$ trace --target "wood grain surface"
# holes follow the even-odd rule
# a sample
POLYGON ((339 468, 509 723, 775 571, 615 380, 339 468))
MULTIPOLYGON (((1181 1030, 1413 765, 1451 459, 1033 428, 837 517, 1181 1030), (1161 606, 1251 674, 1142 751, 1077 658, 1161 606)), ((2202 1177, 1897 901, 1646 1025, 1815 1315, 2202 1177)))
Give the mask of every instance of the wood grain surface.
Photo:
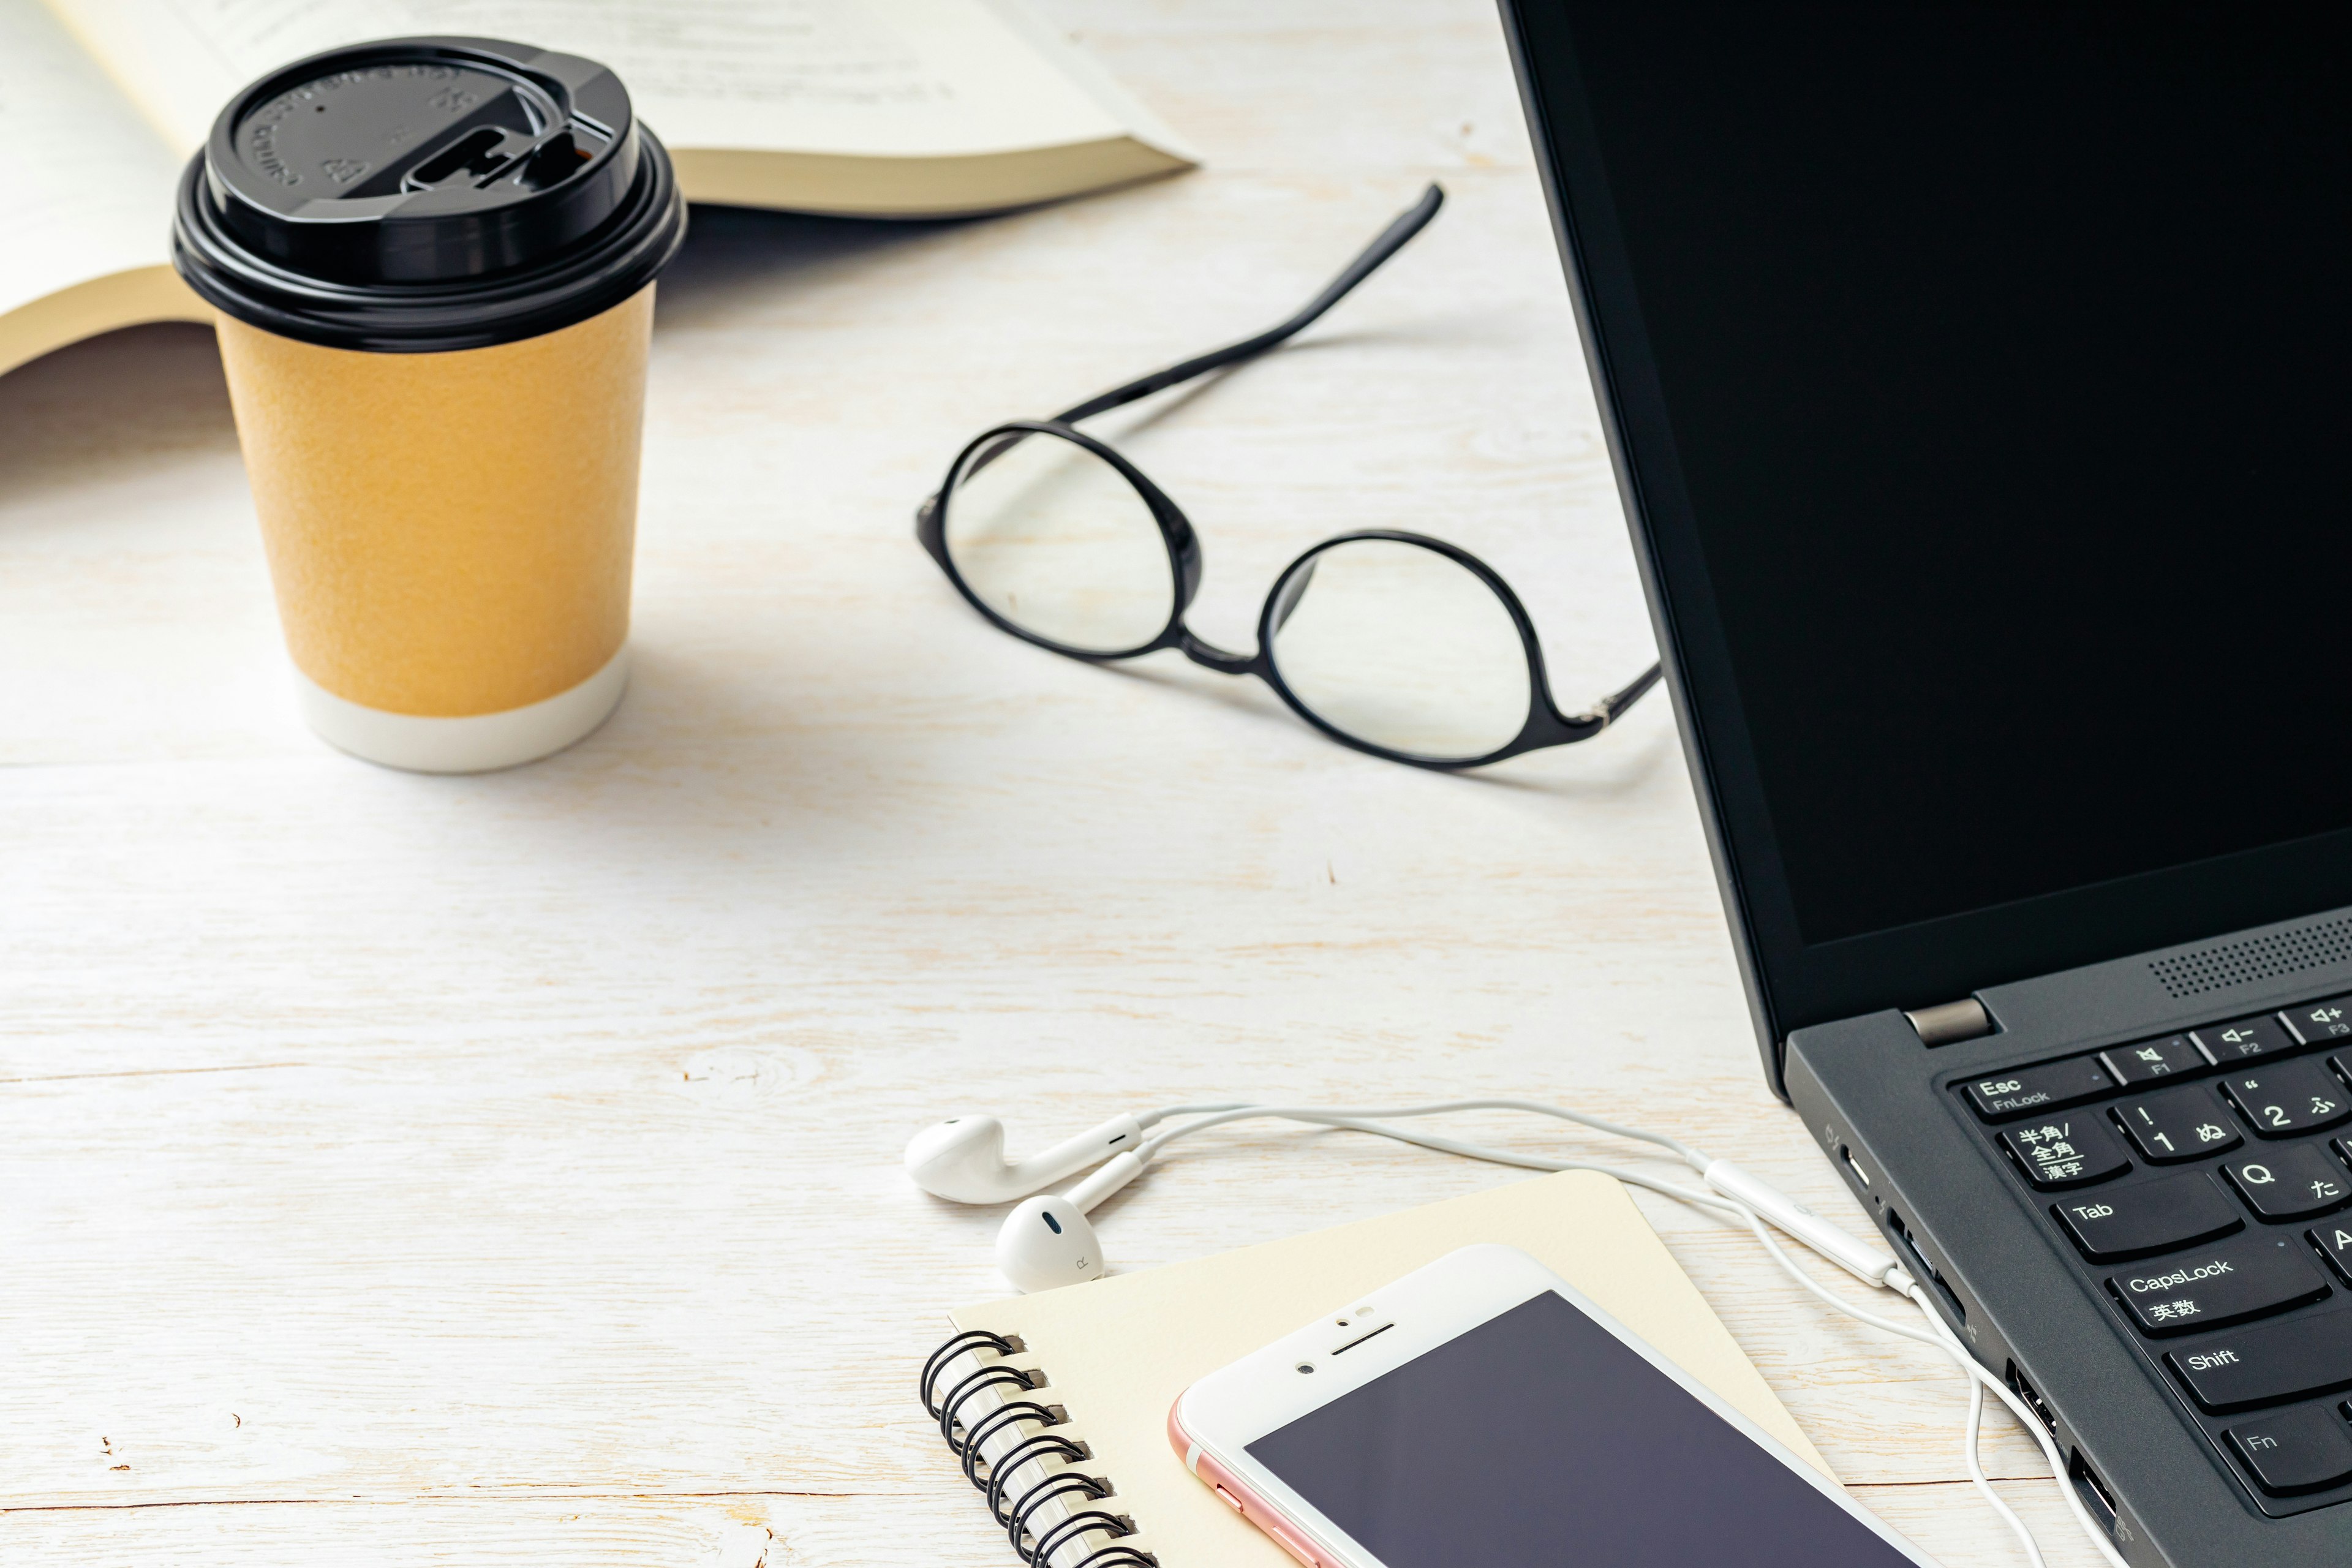
MULTIPOLYGON (((661 293, 654 352, 630 696, 603 731, 553 761, 485 778, 409 777, 334 754, 299 728, 210 335, 153 327, 78 346, 0 380, 0 1561, 111 1568, 342 1563, 732 1567, 1011 1562, 912 1403, 912 1371, 955 1302, 1000 1291, 987 1251, 999 1215, 928 1200, 898 1171, 906 1137, 957 1110, 993 1110, 1033 1143, 1125 1109, 1228 1095, 1357 1102, 1490 1093, 1548 1098, 1678 1131, 1863 1230, 1865 1223, 1762 1079, 1670 713, 1654 700, 1601 740, 1457 779, 1370 762, 1315 737, 1263 689, 1160 658, 1116 672, 1061 661, 995 633, 962 606, 912 541, 909 514, 965 436, 1000 417, 1033 415, 1282 316, 1433 178, 1452 198, 1433 229, 1297 346, 1108 425, 1201 526, 1208 563, 1197 628, 1239 647, 1279 565, 1344 527, 1407 526, 1479 551, 1529 600, 1565 705, 1619 684, 1654 653, 1496 18, 1482 0, 1055 0, 1055 16, 1208 154, 1203 173, 1068 205, 970 224, 876 226, 706 209, 661 293)), ((2016 1562, 2015 1545, 1958 1479, 1963 1384, 1931 1354, 1822 1311, 1721 1224, 1643 1196, 1644 1212, 1858 1495, 1954 1568, 2016 1562)), ((1516 1176, 1345 1135, 1243 1127, 1188 1144, 1099 1215, 1117 1264, 1134 1268, 1468 1191, 1516 1176)), ((2060 1566, 2086 1563, 2026 1440, 2001 1423, 1987 1451, 2060 1566)), ((1599 1142, 1486 1117, 1465 1129, 1535 1148, 1613 1153, 1599 1142)))

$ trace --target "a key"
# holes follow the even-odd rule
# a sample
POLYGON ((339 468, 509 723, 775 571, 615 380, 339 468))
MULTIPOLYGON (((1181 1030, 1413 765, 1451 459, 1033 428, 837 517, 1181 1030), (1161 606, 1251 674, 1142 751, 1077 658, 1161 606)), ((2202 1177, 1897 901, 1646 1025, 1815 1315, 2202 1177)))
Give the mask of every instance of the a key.
POLYGON ((1980 1117, 1997 1121, 2031 1110, 2053 1110, 2113 1091, 2115 1082, 2094 1058, 2085 1057, 2014 1070, 1966 1082, 1964 1090, 1980 1117))
POLYGON ((2192 1073, 2206 1069, 2208 1060, 2185 1033, 2163 1038, 2114 1047, 2101 1053, 2099 1058, 2118 1082, 2128 1085, 2146 1082, 2180 1073, 2192 1073))
POLYGON ((2296 1048, 2297 1043, 2275 1017, 2266 1016, 2195 1030, 2191 1037, 2220 1065, 2296 1048))
POLYGON ((2340 996, 2322 1002, 2284 1011, 2279 1016, 2307 1045, 2327 1039, 2352 1036, 2352 996, 2340 996))
POLYGON ((2339 1221, 2320 1226, 2306 1233, 2306 1237, 2328 1261, 2338 1276, 2352 1284, 2352 1224, 2339 1221))
POLYGON ((2084 1253, 2095 1260, 2116 1261, 2184 1247, 2229 1234, 2242 1227, 2242 1218, 2204 1172, 2184 1172, 2095 1194, 2083 1194, 2053 1204, 2053 1212, 2084 1253))
POLYGON ((2265 1220, 2288 1220, 2332 1211, 2352 1197, 2352 1174, 2320 1143, 2301 1143, 2258 1149, 2224 1163, 2222 1169, 2249 1206, 2265 1220))
POLYGON ((2247 1327, 2173 1349, 2165 1357, 2200 1405, 2216 1412, 2250 1408, 2352 1384, 2352 1315, 2339 1311, 2247 1327))
POLYGON ((2321 1489, 2352 1477, 2352 1432, 2332 1405, 2307 1405, 2236 1424, 2226 1434, 2264 1489, 2279 1495, 2321 1489))
POLYGON ((2110 1275, 2106 1284, 2145 1334, 2163 1336, 2223 1326, 2315 1300, 2329 1293, 2329 1285, 2300 1238, 2272 1234, 2221 1243, 2110 1275))
POLYGON ((2204 1086, 2185 1086, 2122 1103, 2115 1108, 2116 1116, 2139 1153, 2151 1163, 2163 1163, 2225 1152, 2242 1142, 2234 1121, 2213 1093, 2204 1086))
POLYGON ((2095 1112, 2085 1111, 2045 1120, 2031 1120, 1998 1135, 2035 1188, 2055 1190, 2085 1185, 2117 1176, 2131 1167, 2122 1144, 2095 1112))
POLYGON ((2284 1138, 2332 1125, 2352 1115, 2352 1093, 2324 1063, 2307 1058, 2280 1062, 2250 1073, 2236 1073, 2221 1079, 2222 1089, 2261 1138, 2284 1138))

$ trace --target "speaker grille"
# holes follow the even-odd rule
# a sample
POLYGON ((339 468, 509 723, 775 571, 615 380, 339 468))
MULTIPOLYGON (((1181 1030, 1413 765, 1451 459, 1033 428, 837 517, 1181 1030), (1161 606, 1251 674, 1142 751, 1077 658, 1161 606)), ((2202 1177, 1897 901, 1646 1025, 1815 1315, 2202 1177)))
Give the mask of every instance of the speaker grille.
POLYGON ((2352 918, 2344 918, 2208 947, 2151 962, 2149 969, 2174 999, 2181 999, 2261 980, 2269 979, 2352 959, 2352 918))

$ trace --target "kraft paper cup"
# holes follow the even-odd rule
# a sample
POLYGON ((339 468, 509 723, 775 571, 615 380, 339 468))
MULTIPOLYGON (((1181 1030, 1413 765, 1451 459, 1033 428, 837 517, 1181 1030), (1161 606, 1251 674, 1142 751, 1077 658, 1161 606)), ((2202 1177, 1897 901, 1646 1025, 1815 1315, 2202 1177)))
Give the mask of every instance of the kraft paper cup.
POLYGON ((317 734, 353 755, 400 768, 455 773, 512 766, 562 750, 602 724, 626 688, 631 571, 654 278, 681 242, 685 216, 666 153, 632 118, 625 89, 602 66, 523 46, 476 39, 404 39, 330 52, 274 73, 234 98, 183 182, 174 236, 174 264, 218 309, 222 355, 303 714, 317 734))
POLYGON ((374 353, 300 342, 226 318, 219 329, 224 364, 304 716, 317 733, 346 752, 394 766, 433 772, 480 771, 526 763, 568 746, 603 723, 624 692, 644 390, 654 290, 651 286, 598 316, 541 336, 481 349, 420 354, 374 353))

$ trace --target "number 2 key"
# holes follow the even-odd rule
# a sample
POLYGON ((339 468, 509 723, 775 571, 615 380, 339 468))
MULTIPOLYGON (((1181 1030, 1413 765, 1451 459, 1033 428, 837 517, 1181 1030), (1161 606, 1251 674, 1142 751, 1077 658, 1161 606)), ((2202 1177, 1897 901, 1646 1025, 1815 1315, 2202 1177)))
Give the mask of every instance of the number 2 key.
POLYGON ((2322 1062, 2306 1058, 2284 1062, 2264 1068, 2225 1078, 2222 1088, 2260 1137, 2277 1140, 2335 1124, 2352 1115, 2352 1093, 2322 1062))

